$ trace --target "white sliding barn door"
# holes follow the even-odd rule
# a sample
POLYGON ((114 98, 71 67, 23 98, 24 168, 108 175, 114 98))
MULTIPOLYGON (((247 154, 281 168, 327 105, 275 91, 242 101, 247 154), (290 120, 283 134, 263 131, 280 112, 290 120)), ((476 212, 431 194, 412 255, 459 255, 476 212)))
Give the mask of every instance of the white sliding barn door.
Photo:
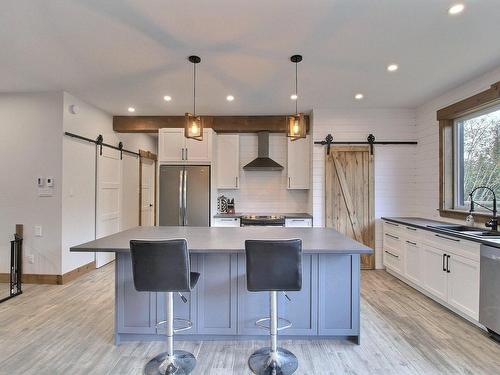
POLYGON ((155 196, 154 192, 155 186, 155 164, 154 160, 143 158, 141 164, 141 203, 140 201, 141 209, 141 226, 154 226, 155 204, 155 196))
MULTIPOLYGON (((102 147, 102 155, 97 154, 97 179, 96 202, 96 238, 100 238, 106 236, 116 233, 120 231, 121 209, 122 162, 119 151, 105 147, 102 147)), ((96 268, 101 267, 115 259, 114 253, 110 253, 96 252, 96 268)))

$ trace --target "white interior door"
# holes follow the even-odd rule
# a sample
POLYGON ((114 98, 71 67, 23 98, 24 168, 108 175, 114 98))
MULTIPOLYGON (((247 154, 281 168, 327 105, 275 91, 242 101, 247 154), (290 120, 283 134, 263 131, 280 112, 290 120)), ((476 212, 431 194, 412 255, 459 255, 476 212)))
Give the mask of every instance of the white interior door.
POLYGON ((154 199, 155 170, 155 164, 153 160, 145 158, 142 159, 142 167, 141 173, 142 177, 141 184, 141 226, 154 226, 154 215, 155 213, 154 208, 155 204, 154 199))
MULTIPOLYGON (((96 237, 99 238, 116 233, 120 230, 121 210, 121 192, 122 170, 122 162, 120 159, 120 152, 116 150, 105 147, 102 148, 102 155, 97 156, 97 186, 96 209, 96 237)), ((115 256, 114 253, 108 253, 96 252, 96 267, 98 268, 114 260, 115 256)))

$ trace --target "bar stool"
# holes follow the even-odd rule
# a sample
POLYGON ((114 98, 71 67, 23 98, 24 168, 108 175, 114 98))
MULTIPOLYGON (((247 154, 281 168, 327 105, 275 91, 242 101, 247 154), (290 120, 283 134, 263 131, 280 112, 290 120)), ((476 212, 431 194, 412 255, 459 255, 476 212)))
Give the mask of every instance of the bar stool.
POLYGON ((173 313, 173 294, 178 293, 186 304, 187 300, 181 293, 191 291, 198 281, 200 274, 191 271, 186 239, 174 239, 172 240, 154 241, 134 240, 130 241, 134 286, 137 291, 158 292, 166 292, 166 321, 157 324, 166 324, 167 340, 167 351, 158 355, 148 362, 143 370, 145 375, 171 374, 182 375, 191 373, 197 363, 193 354, 185 351, 173 349, 173 337, 174 333, 192 328, 192 324, 189 320, 174 318, 173 313), (174 321, 180 321, 186 325, 178 329, 174 329, 174 321))
POLYGON ((302 242, 299 238, 290 240, 245 240, 246 261, 247 291, 256 292, 266 291, 270 292, 270 317, 257 320, 256 325, 268 329, 270 333, 270 347, 264 347, 254 352, 248 360, 248 364, 253 373, 259 375, 287 375, 292 374, 298 369, 298 361, 295 355, 289 351, 277 346, 277 332, 290 327, 291 323, 284 319, 278 318, 277 303, 277 292, 300 291, 302 286, 302 242), (278 327, 278 320, 286 321, 286 326, 278 327), (269 326, 264 325, 264 321, 269 321, 269 326))

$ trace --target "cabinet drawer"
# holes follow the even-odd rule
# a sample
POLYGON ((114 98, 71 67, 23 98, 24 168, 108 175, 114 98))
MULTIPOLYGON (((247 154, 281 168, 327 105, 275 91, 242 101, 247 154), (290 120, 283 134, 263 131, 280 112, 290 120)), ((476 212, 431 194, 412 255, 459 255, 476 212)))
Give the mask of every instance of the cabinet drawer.
POLYGON ((422 236, 422 240, 426 242, 430 246, 436 248, 441 249, 446 252, 452 253, 472 260, 479 261, 480 257, 480 244, 470 241, 455 237, 451 235, 447 235, 433 232, 429 231, 425 231, 424 235, 422 236))
POLYGON ((404 226, 402 230, 407 237, 411 237, 415 238, 421 235, 421 230, 417 228, 410 226, 404 226))
POLYGON ((240 218, 235 217, 237 218, 215 218, 214 217, 212 226, 215 227, 240 227, 240 218))
POLYGON ((402 243, 401 236, 396 232, 384 232, 384 236, 383 240, 384 248, 387 247, 393 248, 398 250, 402 248, 402 243))
POLYGON ((386 267, 401 274, 403 273, 403 266, 402 253, 399 249, 390 247, 385 245, 384 244, 383 262, 386 267))
POLYGON ((289 219, 285 219, 285 227, 312 227, 312 219, 308 218, 301 219, 295 218, 291 218, 289 219))

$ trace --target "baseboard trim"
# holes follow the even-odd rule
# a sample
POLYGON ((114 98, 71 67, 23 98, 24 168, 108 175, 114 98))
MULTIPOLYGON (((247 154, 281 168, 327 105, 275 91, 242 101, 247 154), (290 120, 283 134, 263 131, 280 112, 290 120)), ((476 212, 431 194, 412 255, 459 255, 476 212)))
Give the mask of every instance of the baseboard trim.
MULTIPOLYGON (((38 284, 61 285, 66 284, 91 271, 96 268, 95 261, 94 261, 77 268, 62 275, 40 274, 22 274, 22 280, 23 284, 38 284)), ((8 283, 10 279, 10 274, 6 273, 0 273, 0 282, 8 283)))
POLYGON ((60 279, 60 284, 66 284, 91 271, 95 269, 96 269, 96 265, 95 261, 93 261, 89 263, 79 267, 62 275, 63 276, 58 276, 60 279))

